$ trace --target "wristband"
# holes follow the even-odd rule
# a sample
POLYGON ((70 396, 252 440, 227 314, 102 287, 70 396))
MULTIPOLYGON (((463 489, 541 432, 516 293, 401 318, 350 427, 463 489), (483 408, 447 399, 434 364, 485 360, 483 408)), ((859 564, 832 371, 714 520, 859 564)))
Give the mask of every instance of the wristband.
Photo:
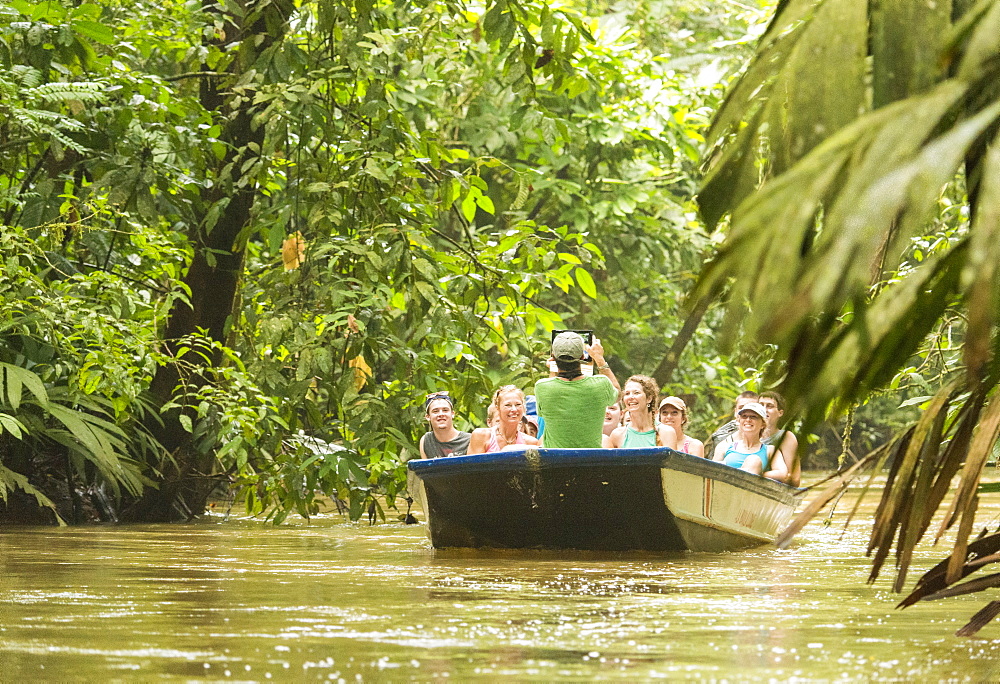
POLYGON ((602 370, 608 369, 611 367, 607 364, 601 364, 596 366, 597 370, 601 371, 602 370))

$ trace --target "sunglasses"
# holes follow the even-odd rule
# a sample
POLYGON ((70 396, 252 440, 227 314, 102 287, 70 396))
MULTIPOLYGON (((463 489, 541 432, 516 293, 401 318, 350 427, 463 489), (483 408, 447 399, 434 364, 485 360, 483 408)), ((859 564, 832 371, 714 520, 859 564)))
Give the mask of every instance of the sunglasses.
POLYGON ((426 395, 424 403, 425 411, 430 403, 435 400, 440 399, 446 400, 453 407, 453 402, 448 391, 441 391, 426 395))

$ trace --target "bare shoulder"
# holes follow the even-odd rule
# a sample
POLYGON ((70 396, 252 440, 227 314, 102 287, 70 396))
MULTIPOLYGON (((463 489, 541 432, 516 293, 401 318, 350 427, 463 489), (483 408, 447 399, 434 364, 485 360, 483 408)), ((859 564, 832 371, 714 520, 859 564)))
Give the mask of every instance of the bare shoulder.
POLYGON ((485 452, 489 440, 490 428, 476 428, 471 434, 467 453, 472 455, 485 452))
POLYGON ((713 455, 712 456, 713 460, 721 461, 724 457, 726 449, 728 448, 726 442, 720 442, 715 446, 713 455))
POLYGON ((660 443, 665 446, 669 446, 670 448, 675 449, 678 447, 677 440, 677 434, 673 427, 661 424, 657 429, 660 443))

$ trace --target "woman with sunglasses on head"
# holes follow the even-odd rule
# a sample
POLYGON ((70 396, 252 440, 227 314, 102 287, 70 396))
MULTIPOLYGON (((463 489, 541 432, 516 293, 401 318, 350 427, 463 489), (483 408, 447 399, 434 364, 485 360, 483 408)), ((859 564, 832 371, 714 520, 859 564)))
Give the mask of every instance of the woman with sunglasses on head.
POLYGON ((450 397, 447 392, 439 392, 428 395, 424 403, 426 420, 430 423, 431 430, 421 437, 419 444, 421 458, 435 458, 464 455, 468 449, 471 437, 470 433, 456 430, 453 425, 454 417, 454 408, 450 397))
POLYGON ((774 459, 775 446, 763 444, 761 440, 767 425, 767 411, 759 402, 750 402, 741 407, 737 413, 737 429, 732 442, 719 444, 715 449, 713 460, 722 462, 727 465, 758 475, 768 471, 768 465, 773 461, 771 468, 784 469, 782 458, 774 459))
POLYGON ((513 385, 506 385, 496 390, 491 403, 496 411, 496 423, 490 427, 473 430, 467 454, 491 453, 511 448, 525 447, 538 444, 538 440, 522 431, 522 419, 525 414, 525 396, 522 390, 513 385))

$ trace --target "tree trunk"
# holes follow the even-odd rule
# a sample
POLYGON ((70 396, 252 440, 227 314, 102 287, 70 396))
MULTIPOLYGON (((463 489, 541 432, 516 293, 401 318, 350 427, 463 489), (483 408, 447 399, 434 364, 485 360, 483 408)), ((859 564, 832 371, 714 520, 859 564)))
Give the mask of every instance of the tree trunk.
POLYGON ((703 297, 695 303, 694 308, 687 317, 681 329, 675 338, 671 347, 654 372, 653 377, 661 388, 670 382, 679 362, 680 357, 693 335, 705 314, 710 303, 708 297, 703 297))
MULTIPOLYGON (((170 312, 163 341, 167 350, 173 356, 184 337, 203 331, 212 342, 225 342, 244 267, 246 231, 258 190, 254 178, 258 176, 265 131, 262 124, 253 125, 255 110, 252 86, 242 85, 238 95, 228 88, 257 66, 258 57, 284 38, 294 6, 289 0, 244 1, 242 18, 229 14, 222 16, 222 27, 213 39, 217 46, 239 43, 239 47, 224 77, 203 79, 200 95, 202 105, 223 125, 220 139, 227 151, 215 169, 212 187, 204 191, 200 222, 189 230, 195 254, 183 282, 191 289, 190 304, 177 300, 170 312), (224 202, 214 226, 207 223, 211 208, 224 202)), ((218 479, 211 477, 215 455, 197 453, 192 447, 189 434, 178 419, 189 408, 163 414, 163 423, 150 426, 174 462, 169 471, 161 470, 169 461, 165 459, 154 465, 163 473, 156 489, 148 489, 139 500, 129 503, 122 512, 122 520, 162 521, 200 514, 218 479)), ((202 355, 187 355, 184 360, 195 368, 184 376, 176 363, 160 366, 151 384, 151 394, 159 404, 176 399, 175 390, 181 382, 193 388, 212 381, 209 371, 221 361, 217 350, 201 349, 202 355)), ((206 13, 219 15, 221 6, 210 0, 204 0, 206 13)))

